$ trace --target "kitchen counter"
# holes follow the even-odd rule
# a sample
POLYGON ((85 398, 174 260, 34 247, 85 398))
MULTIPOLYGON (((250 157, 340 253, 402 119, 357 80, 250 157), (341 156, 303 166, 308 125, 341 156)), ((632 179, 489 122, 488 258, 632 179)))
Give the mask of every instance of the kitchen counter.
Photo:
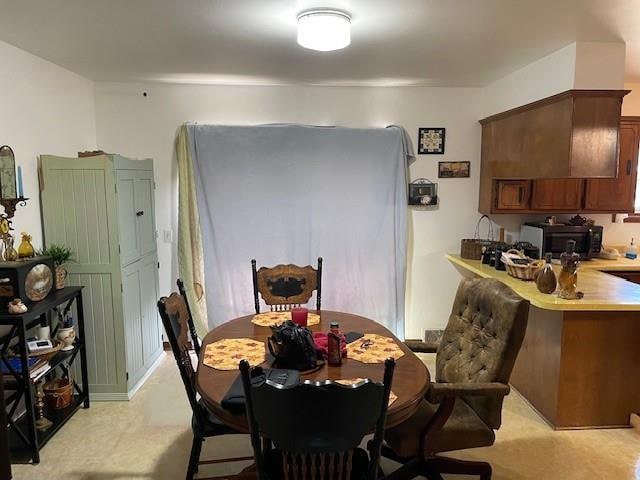
POLYGON ((583 269, 592 269, 600 271, 617 271, 640 272, 640 259, 633 260, 622 257, 615 260, 611 260, 600 258, 592 259, 581 262, 580 267, 583 269))
MULTIPOLYGON (((622 311, 627 310, 640 311, 640 286, 631 282, 603 272, 610 271, 640 271, 640 261, 625 259, 614 260, 596 259, 582 262, 578 274, 578 290, 584 292, 584 298, 577 300, 567 300, 559 298, 553 294, 544 294, 538 291, 534 281, 525 281, 509 276, 506 271, 499 271, 488 265, 482 264, 480 260, 472 260, 464 259, 455 254, 449 254, 445 257, 458 268, 466 270, 474 275, 485 278, 495 278, 506 284, 522 297, 530 301, 532 305, 542 309, 562 311, 622 311)), ((560 265, 553 265, 554 269, 557 275, 560 269, 560 265)))
MULTIPOLYGON (((584 298, 579 300, 566 300, 538 292, 534 282, 519 280, 478 261, 462 259, 459 255, 452 254, 445 256, 464 277, 497 278, 531 303, 525 337, 511 376, 511 384, 554 429, 629 427, 629 414, 640 412, 640 349, 637 342, 640 337, 640 285, 605 272, 610 272, 626 276, 640 276, 640 261, 625 259, 611 260, 599 259, 583 262, 578 273, 578 289, 584 293, 584 298)), ((554 271, 559 272, 559 265, 554 265, 554 271)))

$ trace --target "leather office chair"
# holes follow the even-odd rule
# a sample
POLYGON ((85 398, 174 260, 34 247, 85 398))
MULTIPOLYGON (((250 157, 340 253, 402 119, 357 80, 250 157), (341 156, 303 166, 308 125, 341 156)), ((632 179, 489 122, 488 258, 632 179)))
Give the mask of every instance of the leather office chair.
POLYGON ((253 385, 249 362, 241 360, 240 367, 246 401, 247 414, 259 480, 373 480, 378 479, 380 451, 395 363, 393 359, 386 359, 382 384, 364 380, 354 385, 346 386, 330 381, 300 383, 290 387, 284 387, 264 380, 253 385), (375 428, 373 440, 369 444, 369 455, 358 446, 366 434, 375 428), (263 439, 273 443, 274 449, 262 446, 263 439))
MULTIPOLYGON (((478 475, 483 480, 491 479, 491 465, 485 462, 472 462, 443 457, 437 454, 444 452, 493 445, 495 438, 494 430, 500 428, 503 399, 509 392, 509 378, 526 331, 529 303, 504 284, 494 279, 462 280, 458 288, 450 317, 436 352, 436 377, 415 414, 401 424, 386 431, 382 455, 404 464, 386 478, 394 480, 414 478, 419 475, 426 476, 429 480, 442 479, 440 473, 478 475)), ((418 351, 433 351, 428 344, 408 340, 408 345, 418 351)))
MULTIPOLYGON (((194 346, 200 347, 197 337, 193 328, 193 322, 189 314, 188 305, 184 296, 175 292, 168 297, 162 297, 158 302, 158 308, 169 342, 180 372, 193 413, 192 420, 193 442, 186 476, 186 480, 192 480, 195 473, 197 473, 199 464, 229 462, 235 461, 248 460, 253 457, 248 457, 220 460, 200 461, 200 456, 202 444, 206 438, 222 435, 240 433, 225 425, 209 411, 198 397, 195 385, 195 375, 189 351, 190 335, 194 346)), ((235 478, 227 475, 218 478, 223 479, 235 478)))
POLYGON ((260 313, 259 294, 272 311, 285 311, 309 302, 314 290, 316 291, 316 307, 319 312, 321 308, 322 257, 318 257, 317 270, 309 265, 302 267, 291 264, 285 265, 281 264, 273 267, 262 267, 257 271, 256 266, 256 259, 251 260, 254 295, 254 301, 256 314, 260 313))

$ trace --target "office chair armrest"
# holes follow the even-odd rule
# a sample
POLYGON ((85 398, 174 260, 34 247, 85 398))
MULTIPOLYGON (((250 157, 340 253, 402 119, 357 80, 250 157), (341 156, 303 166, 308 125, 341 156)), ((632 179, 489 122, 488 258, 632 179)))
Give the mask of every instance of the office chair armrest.
POLYGON ((405 344, 411 351, 419 353, 436 353, 437 349, 437 344, 430 343, 417 339, 406 339, 404 342, 405 344))
POLYGON ((503 397, 509 394, 510 390, 509 385, 498 382, 488 382, 484 383, 431 383, 426 395, 426 399, 431 403, 441 403, 443 399, 450 397, 476 397, 480 396, 491 397, 503 397))

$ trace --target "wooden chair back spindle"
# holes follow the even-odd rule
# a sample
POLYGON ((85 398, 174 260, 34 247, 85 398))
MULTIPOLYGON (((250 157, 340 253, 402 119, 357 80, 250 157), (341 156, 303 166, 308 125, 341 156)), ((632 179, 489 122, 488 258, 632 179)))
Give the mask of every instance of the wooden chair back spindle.
POLYGON ((191 310, 186 293, 183 281, 181 279, 177 279, 177 284, 180 295, 183 297, 186 306, 187 312, 188 326, 191 338, 193 349, 199 357, 201 346, 200 341, 196 331, 191 310))

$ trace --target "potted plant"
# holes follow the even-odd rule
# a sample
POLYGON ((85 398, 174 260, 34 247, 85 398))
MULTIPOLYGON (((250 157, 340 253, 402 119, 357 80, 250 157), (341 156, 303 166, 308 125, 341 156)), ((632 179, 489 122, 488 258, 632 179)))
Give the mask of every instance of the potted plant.
POLYGON ((49 256, 53 259, 56 271, 56 282, 55 284, 57 291, 65 287, 65 283, 68 272, 63 266, 66 262, 72 261, 72 253, 71 249, 63 245, 55 244, 51 244, 43 249, 37 254, 44 256, 49 256))

